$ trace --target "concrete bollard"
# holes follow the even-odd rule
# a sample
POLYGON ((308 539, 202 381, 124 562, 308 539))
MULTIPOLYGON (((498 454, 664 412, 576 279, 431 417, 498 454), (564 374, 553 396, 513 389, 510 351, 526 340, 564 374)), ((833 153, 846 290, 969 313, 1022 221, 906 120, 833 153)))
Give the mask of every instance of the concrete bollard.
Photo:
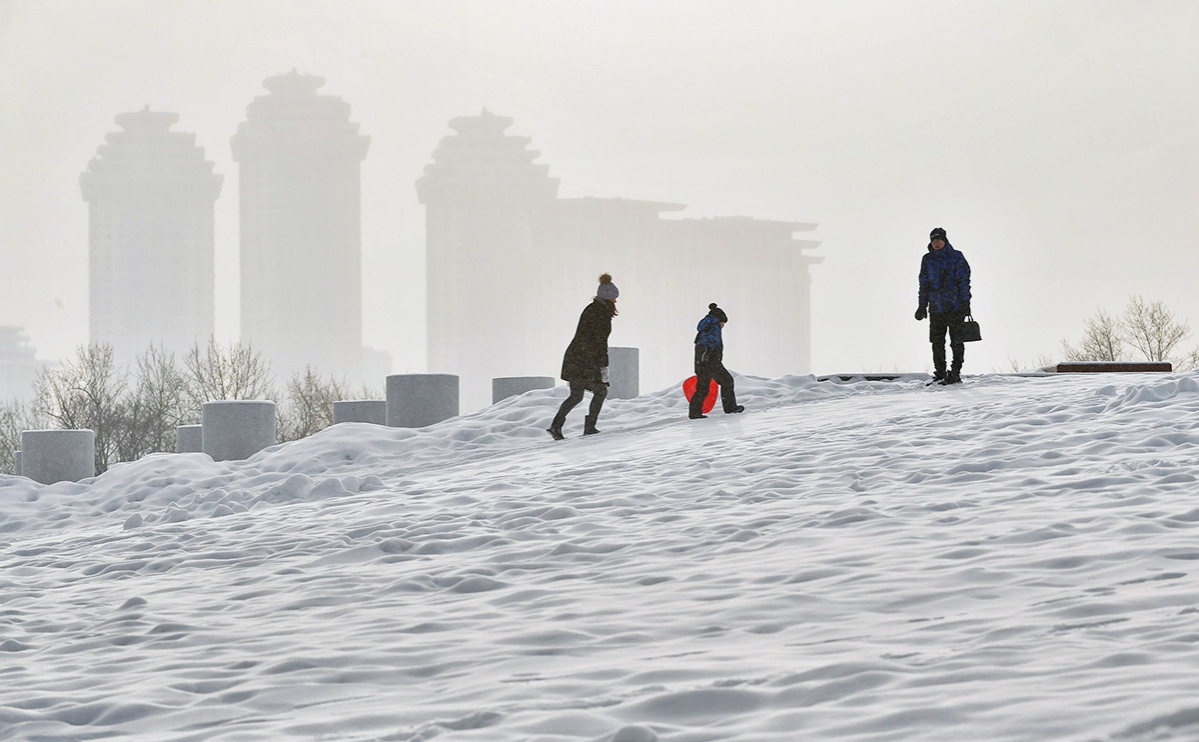
POLYGON ((609 347, 609 377, 610 381, 608 397, 618 399, 631 399, 639 396, 639 349, 630 347, 609 347))
POLYGON ((431 425, 459 414, 459 376, 451 374, 397 374, 386 377, 387 426, 415 428, 431 425))
POLYGON ((202 407, 203 433, 203 451, 215 461, 239 460, 248 458, 259 451, 277 443, 276 411, 274 402, 262 400, 224 400, 204 403, 202 407))
POLYGON ((43 484, 51 484, 61 481, 77 481, 95 476, 95 439, 93 430, 38 430, 22 432, 22 445, 21 470, 23 475, 43 484))
POLYGON ((531 390, 542 389, 549 389, 555 386, 556 381, 553 377, 535 376, 524 376, 520 377, 500 377, 492 379, 492 405, 506 398, 519 395, 531 390))
POLYGON ((333 423, 360 422, 382 425, 387 425, 387 400, 368 399, 370 400, 359 400, 337 401, 333 402, 333 423))
POLYGON ((177 438, 176 447, 176 453, 186 453, 203 452, 203 426, 199 424, 179 426, 176 429, 177 438))
POLYGON ((17 449, 14 453, 14 474, 17 476, 22 476, 22 451, 17 449))

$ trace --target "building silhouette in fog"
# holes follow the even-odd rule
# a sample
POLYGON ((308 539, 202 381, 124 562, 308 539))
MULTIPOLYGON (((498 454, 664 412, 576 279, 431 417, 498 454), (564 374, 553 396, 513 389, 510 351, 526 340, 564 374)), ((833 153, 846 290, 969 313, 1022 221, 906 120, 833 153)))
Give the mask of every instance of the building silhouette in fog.
POLYGON ((529 138, 505 135, 514 120, 484 111, 481 115, 452 119, 453 134, 442 139, 416 185, 420 202, 426 207, 428 371, 461 374, 464 410, 488 404, 489 379, 501 376, 558 375, 563 351, 573 335, 578 314, 592 297, 599 273, 609 271, 622 291, 609 345, 640 347, 642 390, 656 390, 692 375, 694 328, 713 300, 728 312, 726 364, 735 371, 768 377, 810 372, 810 266, 823 258, 803 254, 820 243, 795 239, 794 233, 814 230, 817 225, 749 218, 665 219, 662 214, 684 210, 683 204, 611 198, 557 198, 558 179, 549 177, 547 165, 534 163, 540 153, 528 148, 529 138))
POLYGON ((178 353, 213 334, 214 270, 214 202, 219 196, 223 180, 195 142, 195 134, 169 131, 180 117, 174 113, 150 111, 148 107, 141 111, 119 114, 115 120, 122 130, 108 134, 79 180, 84 200, 89 204, 89 336, 92 343, 111 343, 119 363, 129 363, 153 343, 178 353))
POLYGON ((7 402, 11 400, 32 401, 34 394, 33 384, 38 372, 45 365, 36 361, 36 349, 30 345, 29 339, 21 326, 0 326, 0 402, 7 402))
POLYGON ((268 95, 259 96, 247 107, 247 117, 231 140, 234 159, 239 165, 241 337, 271 362, 273 371, 283 379, 310 366, 324 374, 360 378, 362 362, 360 168, 370 142, 349 119, 351 107, 340 98, 316 93, 325 81, 320 77, 293 72, 264 80, 268 95))

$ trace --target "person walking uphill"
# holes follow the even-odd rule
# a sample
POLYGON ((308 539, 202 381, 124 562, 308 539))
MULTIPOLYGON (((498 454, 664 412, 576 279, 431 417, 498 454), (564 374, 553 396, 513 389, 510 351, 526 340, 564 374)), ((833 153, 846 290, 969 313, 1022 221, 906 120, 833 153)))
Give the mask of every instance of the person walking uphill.
POLYGON ((714 378, 720 388, 723 409, 726 414, 741 413, 745 407, 736 403, 733 377, 723 365, 723 348, 722 329, 728 321, 726 313, 714 303, 710 303, 709 312, 698 324, 695 342, 695 371, 697 378, 696 391, 690 400, 689 419, 707 418, 702 412, 703 405, 710 390, 711 382, 714 378))
POLYGON ((592 301, 581 313, 575 334, 564 355, 561 378, 569 383, 570 394, 560 407, 547 431, 555 440, 563 440, 562 429, 568 414, 583 398, 586 390, 592 393, 589 414, 585 417, 584 436, 599 433, 596 422, 608 391, 608 370, 609 362, 607 341, 611 331, 612 318, 617 315, 616 306, 619 290, 608 273, 599 276, 599 285, 592 301))
POLYGON ((958 251, 948 242, 944 228, 938 227, 931 231, 927 252, 922 258, 919 276, 919 305, 914 317, 919 321, 929 317, 934 369, 934 380, 944 385, 961 383, 960 373, 964 360, 964 343, 962 333, 962 323, 971 313, 970 267, 962 253, 958 251), (952 364, 947 372, 946 365, 945 336, 948 330, 952 355, 952 364))

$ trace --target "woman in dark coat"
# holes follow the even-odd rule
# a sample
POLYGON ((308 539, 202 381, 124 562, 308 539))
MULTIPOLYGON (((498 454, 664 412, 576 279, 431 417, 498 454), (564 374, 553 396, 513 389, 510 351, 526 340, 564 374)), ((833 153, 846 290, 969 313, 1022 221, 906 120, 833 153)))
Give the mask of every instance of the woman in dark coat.
POLYGON ((710 303, 709 312, 698 324, 695 342, 695 371, 697 378, 697 388, 690 401, 689 415, 691 419, 706 418, 702 411, 713 378, 720 387, 723 409, 726 414, 733 414, 743 412, 745 407, 737 404, 732 376, 723 365, 723 350, 722 329, 728 320, 726 313, 714 303, 710 303))
POLYGON ((584 435, 600 433, 595 424, 608 392, 608 341, 612 319, 617 313, 615 305, 619 292, 610 275, 604 272, 599 279, 600 283, 594 299, 581 313, 575 335, 564 355, 561 378, 569 383, 570 393, 559 409, 547 431, 556 440, 563 440, 562 428, 568 414, 583 398, 586 391, 592 392, 589 414, 585 418, 584 435))

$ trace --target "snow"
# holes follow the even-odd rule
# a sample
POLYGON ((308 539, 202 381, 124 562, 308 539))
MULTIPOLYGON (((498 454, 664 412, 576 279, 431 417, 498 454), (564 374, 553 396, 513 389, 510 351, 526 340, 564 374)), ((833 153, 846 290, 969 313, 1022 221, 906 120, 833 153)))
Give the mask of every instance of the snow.
POLYGON ((566 389, 532 391, 480 412, 414 431, 348 422, 241 462, 213 462, 203 454, 155 455, 83 482, 42 486, 22 478, 0 477, 0 740, 357 740, 685 742, 704 740, 1059 740, 1121 742, 1194 739, 1199 733, 1199 581, 1192 570, 1199 561, 1199 376, 1163 374, 1043 376, 979 375, 960 387, 926 388, 920 380, 835 383, 805 377, 737 378, 746 413, 690 422, 678 388, 606 404, 598 436, 580 437, 583 409, 573 411, 562 443, 543 432, 566 389))

